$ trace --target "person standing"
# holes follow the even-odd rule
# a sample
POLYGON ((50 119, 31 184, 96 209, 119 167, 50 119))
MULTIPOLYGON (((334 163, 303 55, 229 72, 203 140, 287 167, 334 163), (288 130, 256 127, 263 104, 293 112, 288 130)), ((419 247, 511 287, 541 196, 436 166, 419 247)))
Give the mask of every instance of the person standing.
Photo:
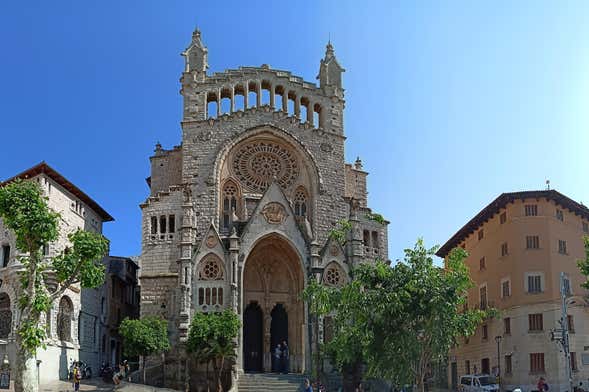
POLYGON ((537 388, 539 392, 545 392, 549 390, 549 389, 548 385, 543 377, 540 377, 538 382, 537 384, 537 388))
POLYGON ((282 373, 288 374, 289 370, 289 350, 288 345, 286 340, 284 340, 282 344, 281 357, 282 361, 282 373))
POLYGON ((313 392, 313 388, 311 386, 310 381, 308 378, 304 380, 304 392, 313 392))
POLYGON ((281 360, 281 356, 282 352, 280 344, 277 344, 272 355, 273 355, 273 360, 272 367, 273 372, 279 373, 280 371, 281 363, 280 365, 281 360))
POLYGON ((77 363, 74 364, 73 373, 73 383, 74 391, 79 391, 80 386, 81 374, 79 367, 77 363))

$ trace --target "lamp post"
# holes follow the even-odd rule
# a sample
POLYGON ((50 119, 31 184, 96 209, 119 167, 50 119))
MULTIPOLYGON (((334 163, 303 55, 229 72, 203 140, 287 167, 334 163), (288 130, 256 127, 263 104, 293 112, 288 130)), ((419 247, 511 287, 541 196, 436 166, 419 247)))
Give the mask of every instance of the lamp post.
POLYGON ((502 337, 503 336, 499 335, 495 337, 495 340, 497 344, 497 356, 498 360, 497 365, 497 375, 499 386, 499 390, 501 390, 501 375, 500 356, 500 343, 502 339, 502 337))

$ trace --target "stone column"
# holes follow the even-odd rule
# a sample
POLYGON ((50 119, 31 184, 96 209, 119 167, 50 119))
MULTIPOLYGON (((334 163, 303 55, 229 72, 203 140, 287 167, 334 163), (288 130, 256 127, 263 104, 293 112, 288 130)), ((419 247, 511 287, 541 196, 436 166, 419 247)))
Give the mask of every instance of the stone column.
POLYGON ((231 292, 230 304, 232 309, 236 312, 238 311, 237 296, 237 291, 238 287, 237 282, 238 255, 239 253, 239 238, 234 227, 229 238, 229 276, 231 288, 231 292))
POLYGON ((286 113, 288 113, 288 93, 285 89, 283 92, 282 99, 282 111, 286 113))
POLYGON ((300 119, 300 98, 297 96, 296 96, 294 101, 295 103, 294 107, 295 115, 296 118, 300 119))
POLYGON ((244 111, 248 108, 249 90, 249 81, 245 81, 244 86, 244 111))
POLYGON ((362 230, 357 214, 358 207, 359 205, 359 201, 355 199, 350 199, 350 216, 349 221, 352 228, 350 236, 349 247, 349 255, 351 259, 352 263, 354 267, 358 265, 364 258, 364 251, 362 230))
POLYGON ((313 124, 313 103, 311 102, 309 102, 307 108, 307 117, 306 121, 311 124, 313 124))
POLYGON ((271 108, 275 109, 275 93, 274 86, 270 86, 270 104, 271 108))
POLYGON ((234 88, 233 86, 230 90, 231 94, 230 95, 230 113, 233 113, 234 111, 235 104, 234 100, 235 96, 234 92, 234 88))
POLYGON ((179 339, 182 343, 187 340, 190 317, 191 301, 190 301, 192 281, 192 254, 193 232, 193 208, 191 192, 187 187, 184 191, 184 198, 182 206, 182 219, 180 233, 180 257, 178 261, 178 274, 180 294, 179 316, 178 327, 179 339))
POLYGON ((258 82, 256 82, 256 90, 257 88, 256 97, 256 106, 259 107, 261 106, 261 84, 258 80, 258 82))
POLYGON ((217 94, 217 118, 219 118, 221 114, 222 110, 221 112, 221 89, 218 89, 217 94))

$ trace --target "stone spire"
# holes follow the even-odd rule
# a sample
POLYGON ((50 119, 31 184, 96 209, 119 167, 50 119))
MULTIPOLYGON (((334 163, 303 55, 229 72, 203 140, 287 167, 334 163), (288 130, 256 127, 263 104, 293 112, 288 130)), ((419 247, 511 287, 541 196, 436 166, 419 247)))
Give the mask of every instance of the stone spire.
POLYGON ((200 72, 205 73, 208 67, 208 50, 202 42, 200 29, 196 28, 192 35, 192 39, 191 43, 183 53, 182 51, 182 56, 185 57, 185 72, 200 72))
POLYGON ((329 40, 326 47, 325 57, 321 60, 319 74, 317 78, 320 82, 320 86, 326 94, 340 96, 338 97, 343 97, 342 79, 341 74, 346 70, 340 66, 335 56, 334 48, 329 40))

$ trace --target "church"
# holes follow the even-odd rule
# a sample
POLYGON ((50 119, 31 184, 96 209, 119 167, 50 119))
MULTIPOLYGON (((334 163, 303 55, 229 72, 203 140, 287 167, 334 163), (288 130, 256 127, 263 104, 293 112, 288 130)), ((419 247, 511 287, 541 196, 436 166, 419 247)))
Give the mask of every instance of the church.
POLYGON ((141 315, 160 315, 168 320, 173 350, 165 358, 165 386, 183 385, 187 372, 183 344, 187 338, 190 321, 195 312, 208 312, 231 308, 240 316, 242 323, 236 362, 233 367, 234 378, 245 372, 267 372, 271 370, 271 348, 285 339, 290 346, 290 371, 300 373, 310 372, 312 343, 327 337, 321 325, 319 336, 312 336, 311 319, 300 293, 311 279, 333 286, 346 285, 352 266, 378 259, 387 261, 387 222, 381 223, 369 218, 374 214, 367 204, 367 174, 359 158, 353 163, 345 163, 343 70, 330 42, 319 65, 318 86, 286 71, 274 69, 266 64, 256 67, 244 67, 213 73, 208 72, 208 51, 202 40, 200 31, 196 30, 188 47, 183 53, 185 67, 180 80, 183 100, 182 139, 179 145, 167 150, 158 143, 150 159, 151 175, 146 179, 151 193, 142 204, 142 247, 140 259, 141 315), (343 219, 352 225, 346 241, 342 243, 330 238, 329 233, 343 219))

